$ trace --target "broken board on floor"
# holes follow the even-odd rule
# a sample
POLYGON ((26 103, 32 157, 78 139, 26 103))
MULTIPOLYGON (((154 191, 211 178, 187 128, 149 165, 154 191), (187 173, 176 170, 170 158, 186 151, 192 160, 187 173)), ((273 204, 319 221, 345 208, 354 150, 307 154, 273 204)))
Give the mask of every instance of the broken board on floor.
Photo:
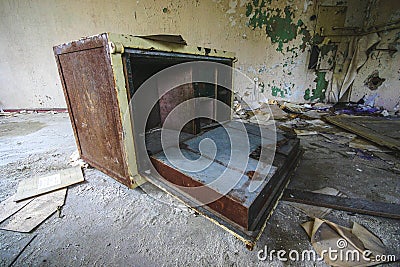
POLYGON ((64 205, 65 198, 67 190, 68 189, 64 188, 44 195, 39 196, 34 199, 15 214, 10 217, 9 220, 4 222, 4 224, 0 225, 0 229, 19 232, 30 232, 33 230, 45 220, 58 210, 58 208, 64 205))
MULTIPOLYGON (((215 155, 210 155, 211 163, 205 168, 199 171, 189 171, 184 168, 177 167, 173 158, 167 156, 167 150, 162 150, 151 155, 151 160, 156 170, 161 176, 147 174, 149 181, 165 191, 176 197, 190 207, 233 234, 247 245, 251 249, 259 238, 280 197, 289 180, 291 172, 295 169, 301 154, 298 137, 288 136, 279 131, 276 135, 276 139, 264 140, 266 145, 275 148, 273 161, 265 173, 261 170, 260 174, 265 178, 255 191, 250 192, 249 186, 260 158, 261 137, 257 125, 253 124, 244 124, 249 146, 248 151, 236 150, 230 146, 236 146, 234 141, 229 142, 229 138, 234 138, 242 130, 237 127, 237 122, 227 122, 224 127, 220 126, 200 134, 180 143, 180 150, 185 158, 194 161, 208 156, 200 153, 199 144, 206 139, 211 139, 215 144, 217 151, 215 155), (246 167, 239 181, 227 194, 222 193, 223 189, 217 185, 213 185, 214 179, 225 173, 233 174, 237 171, 234 166, 230 165, 231 153, 246 153, 246 167), (220 196, 213 201, 204 204, 204 195, 210 196, 214 194, 220 196), (192 192, 192 188, 203 188, 197 194, 192 192)), ((274 135, 275 131, 269 130, 274 135)), ((240 141, 246 143, 245 139, 240 141)))
POLYGON ((2 222, 11 216, 16 213, 23 208, 33 200, 34 199, 29 199, 22 201, 16 202, 15 200, 15 196, 12 196, 0 203, 0 223, 2 222))
POLYGON ((16 195, 14 197, 14 201, 18 201, 26 199, 69 186, 84 181, 84 179, 81 168, 80 166, 63 170, 58 173, 42 177, 35 177, 28 179, 23 180, 19 183, 16 195))
POLYGON ((335 116, 330 116, 324 117, 327 121, 339 127, 354 133, 379 145, 387 147, 393 150, 400 151, 400 118, 375 117, 367 116, 358 116, 340 115, 335 116))

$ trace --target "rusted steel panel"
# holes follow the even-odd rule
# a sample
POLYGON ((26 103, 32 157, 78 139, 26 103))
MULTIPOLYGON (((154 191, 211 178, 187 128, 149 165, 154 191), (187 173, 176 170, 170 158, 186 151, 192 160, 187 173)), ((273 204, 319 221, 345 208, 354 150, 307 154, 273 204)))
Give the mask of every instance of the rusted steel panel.
POLYGON ((161 176, 170 182, 176 185, 190 188, 191 187, 196 187, 203 186, 201 192, 197 192, 197 195, 193 195, 193 193, 188 190, 187 194, 189 194, 200 202, 200 204, 205 202, 209 199, 219 195, 219 199, 211 203, 207 204, 211 209, 217 212, 222 215, 226 218, 247 230, 249 224, 248 221, 248 211, 242 204, 239 200, 231 198, 225 195, 220 195, 216 192, 210 188, 206 187, 201 183, 197 181, 177 170, 161 162, 154 158, 151 158, 152 162, 154 166, 161 176))
POLYGON ((108 51, 106 35, 100 35, 84 42, 75 42, 60 46, 54 48, 66 99, 78 147, 82 158, 90 164, 123 183, 129 186, 131 182, 127 174, 126 164, 124 159, 122 127, 117 98, 115 92, 115 84, 108 51))
POLYGON ((108 42, 107 41, 107 35, 108 34, 104 33, 99 35, 88 37, 82 38, 82 39, 63 44, 54 47, 53 49, 55 54, 57 55, 79 51, 92 49, 107 46, 108 42))
MULTIPOLYGON (((164 125, 165 120, 172 110, 176 108, 180 104, 194 97, 195 96, 193 83, 191 83, 193 73, 190 71, 180 73, 175 76, 171 77, 163 77, 163 79, 157 82, 158 91, 160 96, 159 101, 160 113, 161 125, 164 125), (174 88, 172 87, 175 82, 180 80, 180 78, 188 82, 187 84, 184 84, 174 88), (165 91, 170 89, 171 86, 173 89, 164 94, 165 91), (180 77, 176 76, 180 75, 180 77)), ((188 104, 180 106, 185 108, 182 110, 173 118, 172 123, 168 123, 168 128, 175 130, 179 130, 183 126, 182 123, 184 117, 188 115, 193 118, 195 117, 195 109, 194 104, 191 105, 188 104)), ((196 132, 196 128, 194 120, 186 125, 183 129, 184 132, 195 134, 196 132)))

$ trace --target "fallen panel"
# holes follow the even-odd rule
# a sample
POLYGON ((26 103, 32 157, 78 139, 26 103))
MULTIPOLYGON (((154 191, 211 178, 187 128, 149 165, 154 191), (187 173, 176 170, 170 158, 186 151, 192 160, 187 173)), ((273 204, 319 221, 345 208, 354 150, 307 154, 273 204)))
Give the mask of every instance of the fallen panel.
POLYGON ((15 201, 15 196, 12 196, 0 203, 0 223, 2 222, 20 210, 33 200, 34 199, 30 199, 18 202, 15 201))
POLYGON ((5 225, 1 225, 0 228, 1 229, 20 232, 30 232, 33 230, 56 211, 58 207, 60 207, 64 205, 65 198, 67 190, 68 189, 64 188, 35 198, 31 202, 10 218, 8 222, 5 222, 5 225))
POLYGON ((390 149, 400 151, 400 118, 386 118, 382 117, 360 116, 336 115, 338 116, 330 116, 324 117, 327 121, 337 126, 354 133, 377 144, 390 148, 390 149))
POLYGON ((36 177, 28 179, 21 181, 18 187, 17 192, 14 198, 15 201, 18 201, 36 196, 75 184, 84 181, 84 179, 80 165, 77 167, 63 170, 56 174, 51 175, 42 177, 36 177))

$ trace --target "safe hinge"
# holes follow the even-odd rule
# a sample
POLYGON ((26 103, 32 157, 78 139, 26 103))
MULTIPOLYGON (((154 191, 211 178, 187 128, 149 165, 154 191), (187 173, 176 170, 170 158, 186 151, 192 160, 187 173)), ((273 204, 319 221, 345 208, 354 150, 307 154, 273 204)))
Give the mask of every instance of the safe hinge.
POLYGON ((120 54, 124 53, 124 47, 122 43, 116 42, 109 42, 109 49, 111 54, 122 53, 120 54))

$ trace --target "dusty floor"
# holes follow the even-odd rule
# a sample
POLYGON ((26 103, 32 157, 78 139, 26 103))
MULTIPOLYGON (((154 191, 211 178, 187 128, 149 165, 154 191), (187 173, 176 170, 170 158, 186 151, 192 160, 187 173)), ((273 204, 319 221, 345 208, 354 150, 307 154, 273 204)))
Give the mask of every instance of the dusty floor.
MULTIPOLYGON (((201 216, 196 216, 164 193, 148 185, 146 189, 149 194, 140 189, 130 190, 95 169, 84 169, 86 182, 70 187, 62 213, 65 217, 59 218, 56 213, 31 234, 0 231, 0 266, 7 266, 33 234, 37 236, 17 260, 15 265, 44 265, 70 266, 91 265, 170 266, 174 265, 209 266, 325 266, 324 262, 282 262, 277 259, 263 262, 258 260, 257 252, 266 246, 270 249, 300 250, 312 248, 307 236, 300 226, 308 217, 285 202, 280 202, 257 246, 253 251, 248 251, 243 244, 228 233, 201 216)), ((0 202, 16 192, 18 182, 28 177, 48 174, 67 167, 69 157, 76 147, 67 113, 59 114, 19 114, 15 117, 0 117, 0 202)), ((376 157, 369 159, 345 153, 352 150, 348 146, 329 143, 321 135, 300 137, 305 153, 289 187, 299 189, 315 190, 326 186, 335 187, 349 196, 400 204, 399 197, 400 190, 399 175, 391 170, 391 165, 376 157)), ((351 226, 351 222, 358 222, 382 239, 390 254, 395 254, 400 260, 400 221, 338 211, 333 211, 325 218, 344 226, 351 226)))

